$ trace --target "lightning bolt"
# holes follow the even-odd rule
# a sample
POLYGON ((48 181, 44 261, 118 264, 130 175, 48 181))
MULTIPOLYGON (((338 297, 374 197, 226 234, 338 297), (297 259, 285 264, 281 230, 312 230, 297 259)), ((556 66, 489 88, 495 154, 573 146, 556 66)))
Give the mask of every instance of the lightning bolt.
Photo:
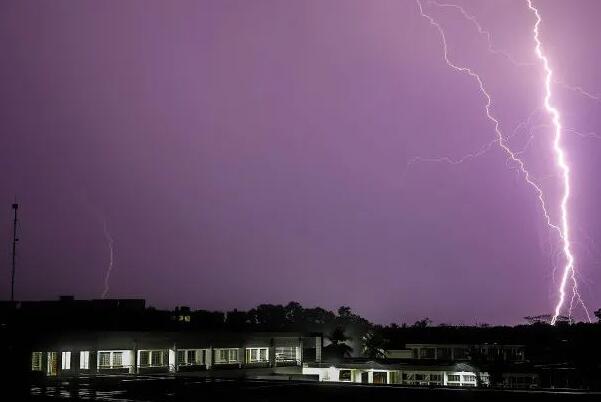
POLYGON ((104 283, 104 289, 101 296, 104 300, 109 291, 109 283, 114 261, 113 239, 108 230, 106 220, 106 218, 103 222, 103 232, 106 240, 109 253, 109 263, 105 274, 104 283))
POLYGON ((459 66, 451 61, 448 54, 448 47, 445 33, 441 25, 432 17, 424 11, 421 0, 416 0, 421 16, 428 20, 430 24, 436 28, 441 38, 443 50, 443 58, 446 64, 452 69, 458 72, 466 74, 474 79, 477 83, 480 91, 486 100, 484 107, 487 119, 493 123, 496 139, 494 142, 498 144, 501 149, 513 163, 515 163, 518 169, 524 178, 525 182, 533 189, 536 195, 547 225, 554 230, 561 236, 561 231, 560 227, 552 223, 551 219, 546 206, 542 189, 532 180, 532 176, 519 156, 507 145, 506 140, 501 131, 499 120, 494 117, 491 111, 492 103, 492 99, 485 86, 481 77, 469 67, 459 66))
MULTIPOLYGON (((452 8, 457 10, 464 18, 472 23, 480 34, 486 37, 488 46, 488 51, 492 54, 499 55, 507 59, 512 64, 517 67, 531 67, 536 65, 532 62, 519 61, 508 52, 504 50, 498 49, 493 45, 492 37, 491 33, 482 26, 475 16, 468 13, 462 6, 451 3, 441 3, 434 0, 429 0, 427 4, 432 4, 441 8, 452 8)), ((594 101, 601 101, 601 94, 594 94, 584 89, 583 87, 571 85, 564 81, 554 77, 553 82, 569 90, 577 93, 594 101)))
POLYGON ((488 50, 490 53, 503 56, 512 64, 519 67, 527 67, 535 65, 531 62, 524 62, 516 60, 512 55, 505 51, 498 49, 493 46, 492 36, 490 32, 483 28, 475 16, 470 14, 462 7, 460 5, 448 3, 441 3, 433 0, 427 2, 441 8, 451 8, 455 9, 461 13, 465 19, 469 20, 476 28, 479 33, 487 38, 488 50))
POLYGON ((543 51, 542 44, 539 34, 539 29, 542 19, 538 9, 533 5, 532 0, 526 0, 528 7, 537 18, 532 30, 535 47, 534 51, 537 57, 542 64, 545 73, 544 78, 544 106, 552 121, 554 134, 553 141, 553 149, 557 165, 561 173, 563 192, 560 203, 560 222, 562 245, 565 262, 559 288, 559 299, 555 307, 555 312, 551 321, 552 326, 556 323, 557 319, 560 314, 565 302, 567 281, 571 278, 573 295, 569 307, 569 313, 571 317, 574 299, 577 299, 582 306, 590 323, 591 321, 590 314, 578 291, 578 285, 575 274, 575 260, 570 239, 570 231, 568 206, 571 193, 570 178, 570 170, 562 144, 562 129, 560 111, 552 104, 552 84, 553 74, 549 60, 543 51))
MULTIPOLYGON (((449 57, 445 32, 440 24, 424 11, 421 0, 416 0, 421 16, 427 19, 439 32, 442 42, 445 63, 454 70, 468 75, 477 81, 480 91, 486 99, 485 108, 486 116, 493 124, 497 138, 476 152, 455 160, 447 157, 437 158, 413 158, 410 163, 418 161, 445 162, 452 164, 458 164, 487 152, 496 142, 523 175, 525 181, 535 192, 548 227, 557 233, 562 242, 562 250, 566 260, 560 286, 560 299, 556 307, 551 323, 555 324, 565 301, 565 295, 568 278, 572 280, 572 295, 569 311, 571 317, 574 300, 578 300, 590 322, 590 314, 579 293, 574 268, 574 258, 571 248, 569 233, 567 206, 570 195, 569 176, 570 171, 565 158, 565 154, 561 146, 561 128, 559 111, 551 105, 551 84, 553 80, 553 75, 548 61, 542 52, 542 46, 539 40, 538 27, 541 21, 538 12, 533 6, 531 1, 527 0, 529 8, 537 15, 537 22, 533 28, 534 38, 537 44, 535 51, 538 60, 542 61, 545 68, 545 99, 544 103, 545 111, 551 115, 555 134, 553 144, 554 153, 562 174, 564 192, 560 203, 561 215, 561 223, 557 225, 553 223, 547 210, 542 189, 532 178, 524 163, 519 156, 524 150, 517 152, 512 151, 500 129, 500 123, 491 113, 492 100, 480 76, 469 67, 460 66, 451 61, 449 57)), ((497 50, 492 46, 491 36, 489 32, 484 30, 475 18, 459 6, 453 4, 439 3, 430 0, 429 3, 442 7, 452 7, 457 9, 476 26, 479 32, 488 38, 489 52, 503 55, 514 64, 522 66, 528 64, 518 62, 505 52, 497 50)), ((525 147, 529 145, 532 138, 532 134, 525 147)))

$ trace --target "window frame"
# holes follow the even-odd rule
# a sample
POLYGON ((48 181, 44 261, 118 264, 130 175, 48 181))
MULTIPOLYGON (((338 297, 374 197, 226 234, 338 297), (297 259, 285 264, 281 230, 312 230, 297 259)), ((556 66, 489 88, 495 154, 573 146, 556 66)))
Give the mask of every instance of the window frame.
POLYGON ((32 363, 31 361, 32 366, 31 370, 34 371, 44 371, 43 368, 43 352, 32 352, 32 363))
POLYGON ((80 357, 79 366, 80 370, 89 370, 89 363, 90 351, 80 351, 79 355, 80 357))

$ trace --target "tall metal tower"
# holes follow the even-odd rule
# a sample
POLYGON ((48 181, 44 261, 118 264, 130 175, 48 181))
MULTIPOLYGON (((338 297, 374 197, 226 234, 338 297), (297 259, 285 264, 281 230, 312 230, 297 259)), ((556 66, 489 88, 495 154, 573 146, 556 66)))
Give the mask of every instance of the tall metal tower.
POLYGON ((11 302, 14 301, 14 288, 15 280, 16 258, 16 246, 18 241, 17 234, 17 229, 18 217, 17 219, 18 204, 13 202, 12 207, 14 212, 13 229, 13 233, 12 256, 12 264, 11 287, 11 302))

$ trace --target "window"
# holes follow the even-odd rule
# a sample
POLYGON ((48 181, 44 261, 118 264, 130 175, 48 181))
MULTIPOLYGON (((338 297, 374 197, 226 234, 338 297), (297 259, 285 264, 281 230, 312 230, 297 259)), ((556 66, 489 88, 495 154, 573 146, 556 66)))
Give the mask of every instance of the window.
POLYGON ((129 351, 98 351, 98 368, 103 369, 110 369, 127 367, 131 363, 130 358, 129 351))
MULTIPOLYGON (((139 352, 139 367, 162 367, 164 360, 164 354, 162 350, 144 350, 139 352)), ((178 351, 178 360, 180 357, 180 352, 184 352, 182 351, 178 351)), ((185 354, 184 356, 184 362, 185 360, 185 354)))
POLYGON ((121 352, 113 352, 112 367, 114 368, 118 368, 123 366, 123 353, 121 352))
POLYGON ((387 384, 387 372, 373 372, 373 383, 376 384, 387 384))
POLYGON ((88 370, 89 368, 89 356, 90 352, 88 351, 81 351, 80 354, 80 369, 84 370, 88 370))
POLYGON ((227 363, 235 363, 239 362, 238 349, 234 348, 230 348, 228 349, 216 349, 216 363, 226 364, 227 363))
POLYGON ((436 349, 434 348, 422 348, 420 351, 420 359, 434 359, 435 357, 435 353, 436 349))
POLYGON ((352 374, 351 370, 340 370, 339 373, 339 381, 351 381, 352 379, 352 374))
POLYGON ((431 374, 430 377, 430 381, 438 381, 438 382, 442 381, 442 375, 438 374, 431 374))
POLYGON ((142 367, 148 366, 150 361, 150 352, 148 351, 140 351, 139 366, 142 367))
POLYGON ((177 353, 177 364, 180 365, 185 365, 186 363, 186 351, 184 350, 178 350, 177 353))
POLYGON ((251 363, 262 362, 267 362, 268 360, 268 348, 247 348, 246 351, 247 362, 251 363))
POLYGON ((42 371, 42 352, 33 352, 32 355, 32 371, 42 371))
POLYGON ((110 368, 110 352, 99 352, 98 355, 99 368, 110 368))
POLYGON ((460 375, 448 375, 448 381, 453 382, 459 382, 460 380, 460 375))
POLYGON ((276 361, 296 361, 297 359, 296 351, 296 347, 276 347, 275 350, 276 361))
POLYGON ((230 353, 229 360, 231 362, 237 362, 238 360, 238 349, 230 349, 230 353))
POLYGON ((391 384, 398 384, 401 382, 400 379, 400 373, 395 371, 391 371, 390 373, 389 371, 389 379, 391 384))
POLYGON ((70 370, 71 364, 71 352, 62 352, 61 355, 61 369, 64 370, 70 370))
MULTIPOLYGON (((188 350, 186 349, 182 349, 177 351, 177 361, 178 365, 199 365, 203 364, 203 349, 192 349, 188 350)), ((221 356, 218 355, 217 358, 219 359, 221 356)))
POLYGON ((464 375, 463 378, 464 381, 469 382, 476 382, 476 376, 474 375, 464 375))
POLYGON ((151 365, 155 367, 162 366, 163 359, 163 355, 161 351, 152 351, 151 354, 151 365))

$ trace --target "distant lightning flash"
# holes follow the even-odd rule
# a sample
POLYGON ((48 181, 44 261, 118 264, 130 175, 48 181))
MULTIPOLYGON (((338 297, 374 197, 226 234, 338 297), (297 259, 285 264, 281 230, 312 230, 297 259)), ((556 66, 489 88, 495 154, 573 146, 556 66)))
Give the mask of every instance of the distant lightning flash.
POLYGON ((109 251, 109 263, 105 274, 104 283, 104 288, 103 292, 101 296, 104 299, 107 295, 109 291, 110 285, 109 287, 110 276, 112 271, 114 259, 114 254, 113 245, 114 241, 108 230, 106 220, 103 220, 103 231, 105 238, 107 242, 107 246, 109 251))
POLYGON ((562 277, 559 289, 559 297, 551 323, 554 326, 560 314, 565 302, 567 280, 571 279, 573 284, 572 288, 573 294, 570 304, 569 311, 570 316, 575 297, 580 302, 590 323, 591 320, 588 309, 583 302, 578 290, 578 286, 575 274, 575 261, 570 240, 570 231, 568 207, 571 192, 570 181, 570 168, 566 159, 565 152, 562 146, 562 129, 560 111, 552 104, 552 82, 553 72, 550 66, 550 63, 542 48, 542 43, 539 36, 539 27, 542 21, 540 14, 537 8, 533 5, 532 0, 526 0, 529 8, 537 18, 533 28, 533 38, 536 45, 534 50, 537 57, 542 64, 545 72, 544 86, 545 90, 544 101, 544 105, 545 109, 550 116, 554 127, 553 150, 555 155, 556 163, 561 172, 563 188, 563 193, 560 204, 561 218, 560 217, 561 237, 563 244, 563 251, 565 259, 565 263, 562 277))

